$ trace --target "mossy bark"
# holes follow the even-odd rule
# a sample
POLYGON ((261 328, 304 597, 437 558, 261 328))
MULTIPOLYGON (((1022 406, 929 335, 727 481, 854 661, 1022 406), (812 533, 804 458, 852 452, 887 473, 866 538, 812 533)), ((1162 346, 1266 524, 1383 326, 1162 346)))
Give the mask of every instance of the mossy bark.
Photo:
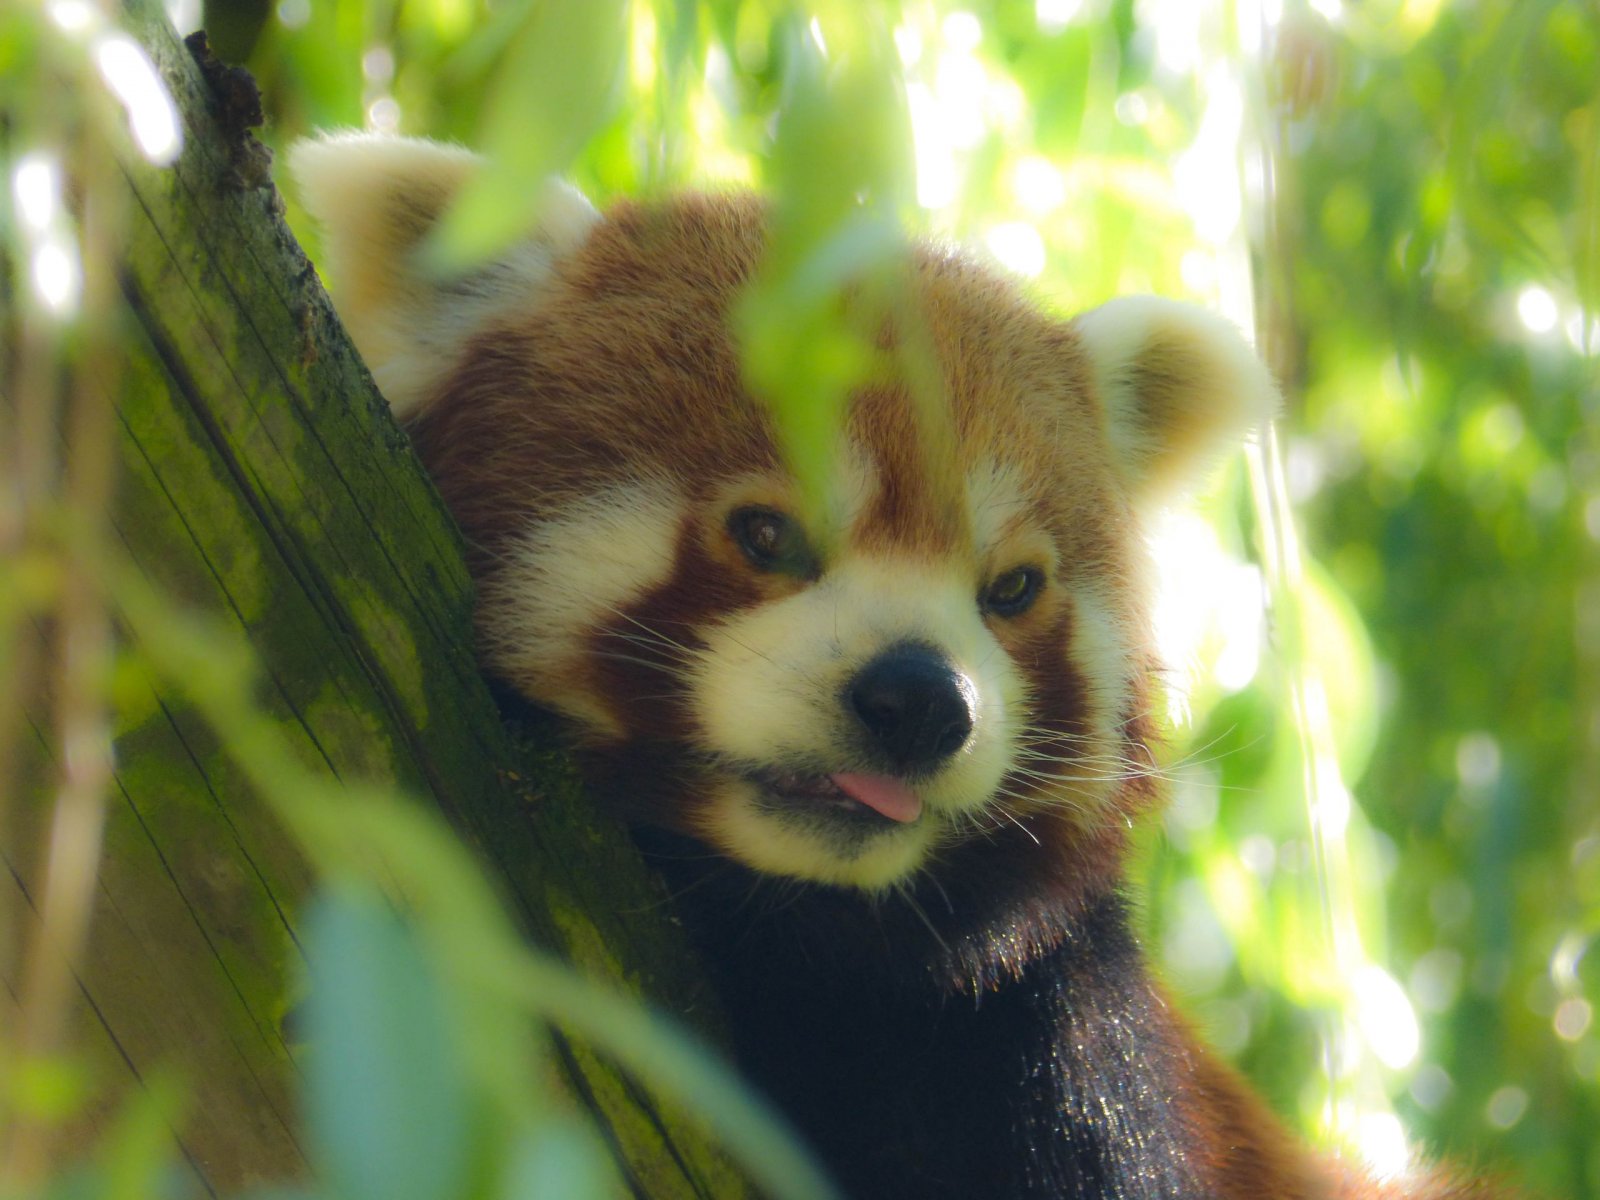
MULTIPOLYGON (((153 57, 185 116, 186 150, 172 169, 129 160, 120 169, 133 203, 120 285, 126 300, 125 365, 119 387, 122 463, 114 529, 142 571, 177 601, 234 623, 250 637, 265 671, 261 701, 308 762, 336 777, 379 780, 435 801, 495 875, 529 935, 616 986, 684 1013, 711 1009, 661 892, 618 829, 585 803, 559 751, 514 745, 474 664, 470 626, 471 591, 454 528, 341 329, 311 268, 285 225, 240 111, 240 97, 213 86, 149 0, 129 0, 126 20, 153 57)), ((170 1066, 186 1081, 191 1102, 176 1134, 189 1170, 208 1195, 304 1175, 308 1167, 294 1112, 297 1049, 283 1027, 299 965, 295 914, 312 881, 303 853, 256 799, 214 734, 172 690, 153 684, 123 697, 104 863, 73 1026, 105 1078, 139 1081, 170 1066)), ((702 1135, 579 1046, 562 1055, 571 1097, 595 1111, 637 1196, 743 1196, 747 1189, 702 1135)), ((27 908, 40 883, 52 749, 39 737, 4 882, 27 908)))

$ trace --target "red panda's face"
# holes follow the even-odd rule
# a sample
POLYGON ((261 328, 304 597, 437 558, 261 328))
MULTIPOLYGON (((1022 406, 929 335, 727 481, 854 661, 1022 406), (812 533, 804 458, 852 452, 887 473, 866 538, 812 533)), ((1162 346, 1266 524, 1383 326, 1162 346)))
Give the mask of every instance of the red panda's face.
POLYGON ((480 592, 478 620, 486 663, 528 697, 569 716, 589 744, 633 765, 630 816, 676 828, 763 872, 875 890, 901 883, 955 844, 1038 819, 1093 825, 1118 815, 1123 781, 1148 767, 1146 687, 1152 664, 1137 509, 1153 490, 1270 404, 1271 386, 1243 346, 1214 319, 1154 300, 1110 306, 1067 326, 1040 313, 994 273, 947 253, 918 252, 914 296, 949 401, 949 428, 929 429, 898 381, 886 377, 853 397, 838 461, 838 508, 825 528, 801 509, 766 410, 744 390, 726 315, 761 254, 762 209, 745 198, 694 198, 596 216, 574 197, 557 195, 539 236, 475 278, 437 286, 408 270, 405 253, 472 161, 428 143, 349 139, 305 146, 295 162, 313 209, 329 225, 340 308, 464 531, 480 592))
POLYGON ((1089 540, 1049 526, 1063 517, 1030 501, 1022 469, 985 458, 966 473, 969 519, 937 542, 904 544, 882 536, 878 512, 893 473, 858 451, 845 529, 832 547, 817 543, 781 474, 693 472, 677 478, 663 469, 601 488, 513 530, 481 564, 480 623, 488 662, 523 692, 574 717, 594 743, 648 748, 675 783, 662 808, 642 815, 692 833, 733 857, 771 873, 878 887, 906 875, 939 847, 1049 806, 1094 811, 1108 792, 1108 762, 1128 751, 1119 727, 1134 692, 1124 615, 1093 575, 1110 564, 1074 562, 1063 549, 1089 540))

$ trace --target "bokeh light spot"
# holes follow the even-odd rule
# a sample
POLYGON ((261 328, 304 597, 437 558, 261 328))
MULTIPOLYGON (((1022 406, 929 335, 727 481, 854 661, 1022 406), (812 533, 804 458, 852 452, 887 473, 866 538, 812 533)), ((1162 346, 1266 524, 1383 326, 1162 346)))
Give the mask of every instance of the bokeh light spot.
POLYGON ((1555 299, 1547 289, 1537 285, 1528 285, 1517 296, 1517 310, 1519 318, 1526 329, 1534 334, 1544 334, 1555 328, 1559 315, 1555 299))
POLYGON ((1491 1096, 1486 1107, 1486 1117, 1491 1125, 1502 1130, 1509 1129, 1518 1123, 1526 1113, 1529 1101, 1528 1093, 1522 1088, 1514 1085, 1507 1085, 1496 1090, 1491 1096))
POLYGON ((1356 1017, 1363 1035, 1377 1058, 1387 1067, 1398 1070, 1410 1065, 1416 1058, 1420 1045, 1420 1032, 1415 1014, 1406 993, 1389 973, 1375 964, 1368 963, 1358 970, 1352 982, 1356 1005, 1356 1017))
POLYGON ((1555 1031, 1560 1038, 1567 1041, 1576 1041, 1588 1030, 1592 1022, 1593 1010, 1591 1004, 1581 997, 1570 997, 1560 1003, 1555 1012, 1553 1022, 1555 1031))

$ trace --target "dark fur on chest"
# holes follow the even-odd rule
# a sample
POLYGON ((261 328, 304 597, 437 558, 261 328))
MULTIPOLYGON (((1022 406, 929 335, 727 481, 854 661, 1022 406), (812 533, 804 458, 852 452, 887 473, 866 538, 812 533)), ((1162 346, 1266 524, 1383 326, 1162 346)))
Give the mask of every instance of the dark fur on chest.
POLYGON ((1132 1198, 1206 1196, 1180 1090, 1193 1070, 1187 1045, 1172 1035, 1170 1014, 1145 975, 1122 898, 1109 889, 1083 899, 1076 912, 1043 912, 1019 890, 1011 897, 927 884, 910 893, 875 899, 824 887, 775 885, 722 863, 707 864, 666 840, 647 838, 707 959, 731 1017, 741 1065, 796 1123, 851 1196, 871 1200, 999 1197, 1132 1198))

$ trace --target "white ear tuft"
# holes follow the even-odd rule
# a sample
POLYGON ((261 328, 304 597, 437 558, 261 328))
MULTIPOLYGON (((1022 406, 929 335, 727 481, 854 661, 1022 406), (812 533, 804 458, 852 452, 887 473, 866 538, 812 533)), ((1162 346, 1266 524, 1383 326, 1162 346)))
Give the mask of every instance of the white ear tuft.
POLYGON ((578 191, 555 179, 547 181, 533 208, 538 224, 528 238, 460 276, 447 279, 424 265, 417 251, 465 185, 485 167, 481 158, 463 148, 426 140, 347 132, 298 142, 289 149, 289 167, 306 208, 324 229, 323 271, 340 316, 397 416, 406 417, 431 398, 470 337, 498 316, 525 310, 535 303, 557 260, 580 247, 599 215, 578 191))
POLYGON ((1189 485, 1219 454, 1272 417, 1279 406, 1279 393, 1267 369, 1232 322, 1197 306, 1151 296, 1119 298, 1076 318, 1073 323, 1091 360, 1098 399, 1105 411, 1110 442, 1131 488, 1137 495, 1160 500, 1189 485))

